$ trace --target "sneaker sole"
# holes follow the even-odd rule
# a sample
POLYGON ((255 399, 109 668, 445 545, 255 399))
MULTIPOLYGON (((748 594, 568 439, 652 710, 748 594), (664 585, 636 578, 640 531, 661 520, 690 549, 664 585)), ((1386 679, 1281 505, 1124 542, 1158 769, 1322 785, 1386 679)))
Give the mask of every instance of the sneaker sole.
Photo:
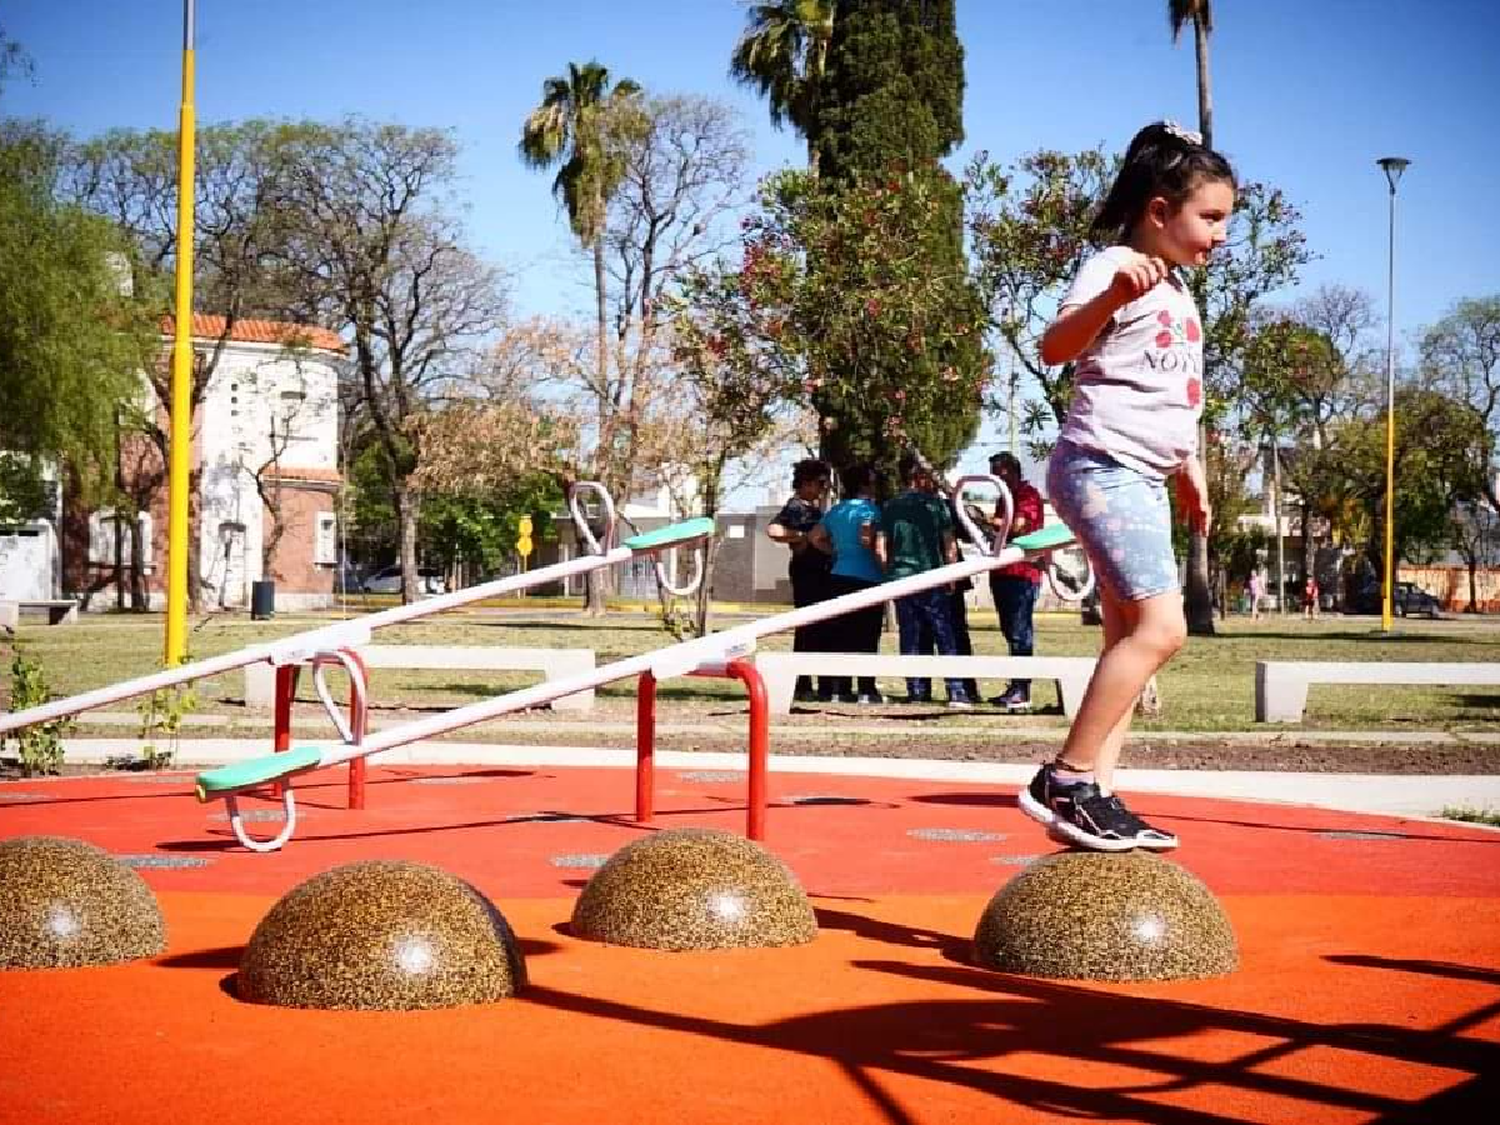
POLYGON ((1117 853, 1150 846, 1162 850, 1176 846, 1175 842, 1169 846, 1162 843, 1148 845, 1134 841, 1108 839, 1096 836, 1059 817, 1049 808, 1036 800, 1026 788, 1018 795, 1018 805, 1024 814, 1048 828, 1048 835, 1056 841, 1095 851, 1117 853))

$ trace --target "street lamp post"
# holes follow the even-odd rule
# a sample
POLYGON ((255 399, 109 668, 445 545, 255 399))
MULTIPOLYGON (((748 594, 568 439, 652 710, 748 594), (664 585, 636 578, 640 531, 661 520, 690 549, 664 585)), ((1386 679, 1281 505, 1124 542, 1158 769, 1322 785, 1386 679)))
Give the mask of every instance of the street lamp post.
POLYGON ((1376 161, 1384 172, 1389 185, 1388 298, 1387 383, 1385 524, 1382 614, 1382 632, 1389 634, 1393 628, 1394 573, 1394 459, 1395 437, 1394 396, 1394 261, 1396 190, 1402 175, 1411 162, 1403 157, 1385 157, 1376 161))

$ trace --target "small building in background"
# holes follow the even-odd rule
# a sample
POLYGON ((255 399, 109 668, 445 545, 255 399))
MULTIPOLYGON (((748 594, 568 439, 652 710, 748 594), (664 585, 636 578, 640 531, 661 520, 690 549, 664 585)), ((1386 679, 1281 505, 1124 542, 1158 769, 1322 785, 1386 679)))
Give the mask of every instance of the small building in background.
MULTIPOLYGON (((252 582, 273 579, 278 609, 315 608, 331 604, 339 551, 338 383, 346 357, 346 343, 327 329, 266 320, 240 320, 227 327, 223 317, 194 314, 192 344, 197 364, 213 363, 213 372, 193 421, 191 517, 196 530, 199 609, 249 607, 252 582)), ((135 501, 130 509, 85 506, 75 492, 64 491, 61 536, 61 591, 98 610, 140 598, 152 610, 164 607, 169 484, 162 450, 146 435, 130 435, 123 443, 118 483, 135 501)), ((169 424, 148 380, 142 379, 142 404, 165 430, 169 424)), ((173 326, 170 317, 163 324, 164 351, 169 352, 173 326)))

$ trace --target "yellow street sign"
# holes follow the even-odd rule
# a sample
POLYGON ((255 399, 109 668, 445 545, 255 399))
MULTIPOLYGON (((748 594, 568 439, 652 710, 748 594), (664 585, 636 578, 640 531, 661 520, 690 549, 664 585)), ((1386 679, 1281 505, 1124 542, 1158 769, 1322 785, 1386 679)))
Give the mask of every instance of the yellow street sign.
POLYGON ((520 539, 529 539, 533 530, 533 522, 531 517, 528 515, 519 518, 517 528, 520 539))

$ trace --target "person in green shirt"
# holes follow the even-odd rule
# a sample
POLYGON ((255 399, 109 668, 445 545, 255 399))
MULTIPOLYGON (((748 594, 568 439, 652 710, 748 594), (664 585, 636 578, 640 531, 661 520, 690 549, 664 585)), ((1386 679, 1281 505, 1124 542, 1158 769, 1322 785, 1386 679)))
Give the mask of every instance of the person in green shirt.
MULTIPOLYGON (((950 506, 938 494, 938 485, 930 468, 910 454, 901 460, 900 470, 907 489, 883 507, 876 552, 884 561, 887 581, 924 573, 959 560, 950 506)), ((940 655, 959 654, 952 618, 951 586, 938 586, 896 599, 900 652, 904 655, 932 654, 934 646, 940 655)), ((970 709, 974 704, 961 678, 946 678, 949 708, 970 709)), ((931 703, 931 680, 924 677, 907 677, 908 702, 931 703)))

